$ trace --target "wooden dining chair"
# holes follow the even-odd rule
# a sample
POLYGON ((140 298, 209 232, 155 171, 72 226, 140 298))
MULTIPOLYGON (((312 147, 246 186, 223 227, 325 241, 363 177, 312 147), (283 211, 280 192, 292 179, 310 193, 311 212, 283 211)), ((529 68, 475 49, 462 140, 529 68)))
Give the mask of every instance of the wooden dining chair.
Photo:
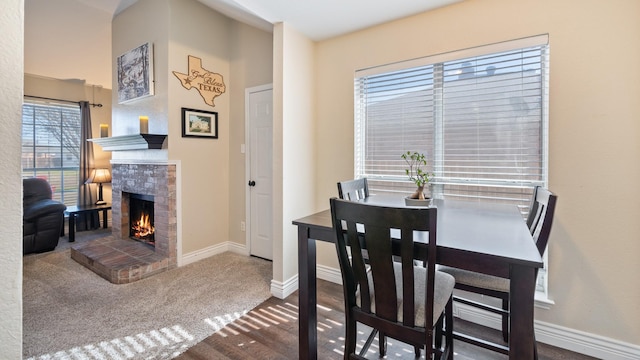
POLYGON ((424 348, 427 359, 433 359, 435 354, 441 359, 453 359, 453 330, 452 299, 454 277, 436 270, 437 208, 397 208, 371 205, 332 197, 330 201, 333 228, 336 233, 336 248, 342 276, 345 306, 345 325, 346 329, 344 359, 363 359, 376 333, 368 338, 360 352, 356 354, 357 323, 364 324, 378 331, 380 344, 380 358, 386 353, 386 336, 417 347, 416 357, 420 355, 420 349, 424 348), (414 244, 414 230, 428 238, 428 244, 422 241, 427 250, 418 256, 419 247, 414 244), (362 240, 368 248, 369 261, 366 265, 360 248, 362 240), (414 257, 426 261, 426 267, 414 266, 414 257), (401 262, 393 260, 393 254, 400 255, 401 262))
MULTIPOLYGON (((460 269, 443 266, 439 266, 438 270, 451 274, 456 280, 455 288, 461 290, 501 299, 501 308, 492 306, 455 295, 454 301, 479 308, 500 315, 502 319, 502 332, 504 341, 509 342, 509 293, 510 283, 508 279, 493 276, 460 269)), ((541 257, 546 249, 553 220, 557 196, 548 190, 541 187, 535 187, 526 223, 531 233, 541 257)), ((486 348, 508 354, 508 347, 482 342, 476 342, 468 337, 460 337, 460 340, 467 341, 486 348)))
POLYGON ((340 199, 352 200, 353 201, 361 199, 369 196, 368 183, 366 177, 358 179, 343 181, 337 183, 339 195, 340 199))

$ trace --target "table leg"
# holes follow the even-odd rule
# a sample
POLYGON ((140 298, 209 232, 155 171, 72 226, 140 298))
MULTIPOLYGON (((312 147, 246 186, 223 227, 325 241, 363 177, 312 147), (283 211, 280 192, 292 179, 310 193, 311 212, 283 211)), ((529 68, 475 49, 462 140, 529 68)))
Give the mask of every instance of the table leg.
POLYGON ((104 211, 103 209, 103 228, 106 229, 108 228, 108 224, 107 211, 109 211, 105 209, 104 211))
POLYGON ((75 213, 70 213, 69 216, 69 242, 74 242, 75 240, 75 220, 76 216, 75 213))
POLYGON ((316 268, 316 247, 315 240, 309 238, 309 227, 298 226, 298 258, 299 280, 299 287, 298 291, 299 297, 299 359, 317 360, 317 305, 316 268))
POLYGON ((510 325, 509 348, 509 359, 533 359, 535 342, 534 331, 534 299, 536 276, 535 268, 526 266, 512 265, 510 277, 510 325))

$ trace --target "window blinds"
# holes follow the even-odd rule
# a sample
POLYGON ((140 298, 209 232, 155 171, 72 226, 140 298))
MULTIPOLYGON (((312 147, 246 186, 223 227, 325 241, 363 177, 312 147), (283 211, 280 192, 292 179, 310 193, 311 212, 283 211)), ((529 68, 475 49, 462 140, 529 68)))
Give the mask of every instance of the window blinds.
POLYGON ((22 125, 22 169, 23 177, 39 177, 47 179, 52 188, 54 198, 68 205, 75 205, 78 191, 78 175, 80 152, 80 130, 81 124, 79 107, 59 104, 29 103, 23 104, 22 125))
POLYGON ((546 36, 538 36, 444 54, 358 71, 355 80, 355 161, 356 177, 368 177, 371 188, 380 192, 395 192, 410 193, 416 188, 404 175, 406 165, 399 155, 407 151, 418 151, 427 154, 429 171, 433 173, 436 193, 441 197, 473 198, 518 204, 525 211, 530 199, 532 186, 547 184, 547 156, 548 48, 546 36))

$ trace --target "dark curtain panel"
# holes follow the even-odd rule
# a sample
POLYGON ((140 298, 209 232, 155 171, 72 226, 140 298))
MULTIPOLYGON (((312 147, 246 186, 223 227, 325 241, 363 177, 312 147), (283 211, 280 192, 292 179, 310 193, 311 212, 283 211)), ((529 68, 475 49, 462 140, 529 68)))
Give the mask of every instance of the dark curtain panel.
MULTIPOLYGON (((89 177, 91 172, 94 168, 94 160, 93 145, 86 140, 92 137, 91 117, 89 104, 86 100, 79 103, 81 114, 80 158, 78 196, 78 206, 95 204, 97 197, 97 184, 84 184, 89 177)), ((86 214, 79 214, 76 223, 76 231, 95 229, 99 227, 99 216, 98 212, 86 214)))

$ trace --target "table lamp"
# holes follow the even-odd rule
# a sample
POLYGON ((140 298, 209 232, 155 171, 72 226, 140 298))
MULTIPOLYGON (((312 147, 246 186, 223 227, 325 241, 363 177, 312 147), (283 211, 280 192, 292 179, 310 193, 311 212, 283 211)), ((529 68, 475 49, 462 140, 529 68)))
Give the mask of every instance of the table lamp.
POLYGON ((98 199, 95 205, 102 205, 107 203, 103 200, 102 185, 104 183, 111 182, 112 179, 109 170, 105 168, 100 168, 96 169, 93 169, 89 177, 85 182, 85 184, 98 183, 98 199))

